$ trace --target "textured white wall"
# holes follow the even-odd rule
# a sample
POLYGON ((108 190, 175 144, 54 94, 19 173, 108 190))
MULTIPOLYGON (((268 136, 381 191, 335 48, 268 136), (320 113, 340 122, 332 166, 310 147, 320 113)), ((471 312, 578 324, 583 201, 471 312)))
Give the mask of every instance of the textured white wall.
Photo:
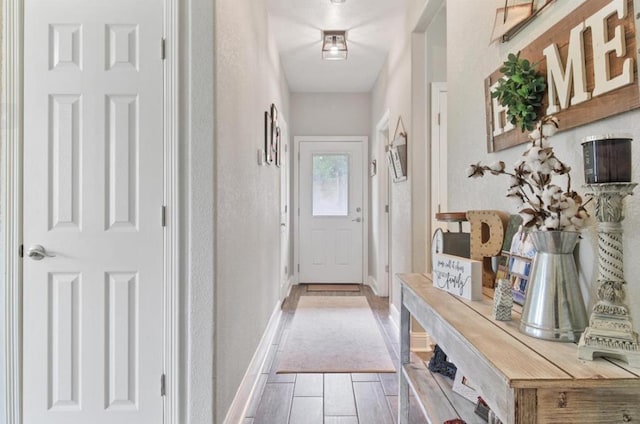
POLYGON ((181 4, 180 17, 180 50, 181 94, 180 105, 181 177, 184 187, 180 200, 182 208, 180 214, 182 222, 181 259, 184 284, 181 288, 183 314, 181 363, 187 363, 180 386, 185 389, 179 393, 183 407, 180 421, 191 424, 215 422, 214 388, 214 295, 215 282, 214 267, 214 154, 214 34, 213 28, 214 14, 213 3, 208 0, 190 0, 181 4))
MULTIPOLYGON (((523 152, 525 146, 518 146, 498 153, 488 154, 486 148, 484 94, 484 78, 501 65, 509 52, 516 52, 524 47, 582 3, 584 1, 556 2, 510 42, 503 44, 488 44, 495 12, 505 2, 492 0, 490 8, 485 2, 459 2, 451 1, 447 3, 448 70, 449 154, 448 162, 449 206, 451 210, 488 209, 501 209, 511 212, 516 212, 504 196, 508 182, 503 178, 487 176, 482 179, 469 181, 466 177, 466 169, 470 163, 481 160, 487 163, 502 160, 512 165, 523 152)), ((637 145, 640 138, 640 111, 636 110, 574 129, 559 133, 551 139, 557 155, 573 168, 572 175, 574 188, 581 192, 584 183, 582 149, 579 141, 585 136, 616 132, 627 132, 633 134, 633 178, 640 182, 640 150, 637 145)), ((627 199, 624 225, 625 273, 628 283, 630 304, 636 331, 640 328, 640 282, 636 280, 640 274, 640 263, 637 259, 640 248, 640 237, 636 230, 640 223, 640 193, 627 199)), ((589 307, 594 299, 593 282, 597 271, 596 238, 593 224, 583 232, 583 239, 580 243, 578 265, 582 289, 589 307)))
POLYGON ((288 89, 284 79, 275 45, 270 35, 268 19, 264 0, 238 0, 215 2, 216 70, 215 88, 216 94, 216 171, 215 175, 216 267, 216 354, 215 361, 216 383, 216 422, 222 422, 231 403, 279 298, 279 241, 280 237, 279 212, 279 168, 273 166, 257 166, 257 150, 263 147, 264 135, 263 113, 273 102, 288 122, 288 89))
POLYGON ((369 93, 291 93, 291 110, 290 123, 292 136, 344 136, 349 135, 360 136, 369 134, 371 124, 370 109, 371 98, 369 93))
MULTIPOLYGON (((398 118, 401 116, 407 130, 412 129, 411 110, 412 99, 411 74, 411 34, 408 23, 402 31, 398 31, 387 60, 384 65, 372 91, 372 99, 371 118, 372 126, 370 130, 373 140, 376 133, 375 126, 388 108, 390 112, 390 135, 392 139, 398 118)), ((390 195, 390 218, 391 222, 390 235, 391 258, 390 263, 390 272, 392 276, 392 282, 389 295, 391 303, 400 311, 400 286, 396 273, 412 272, 412 225, 411 221, 412 199, 412 186, 415 182, 412 176, 412 168, 410 166, 408 180, 391 184, 390 195)), ((409 133, 408 156, 412 158, 414 147, 409 133)), ((416 11, 411 8, 407 16, 407 21, 412 21, 416 11)), ((385 162, 385 158, 376 158, 381 167, 385 162)))

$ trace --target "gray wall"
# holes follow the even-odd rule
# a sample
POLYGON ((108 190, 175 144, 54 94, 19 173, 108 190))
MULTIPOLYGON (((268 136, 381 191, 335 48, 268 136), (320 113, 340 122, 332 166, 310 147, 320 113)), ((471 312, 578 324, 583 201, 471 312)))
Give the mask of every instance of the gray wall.
MULTIPOLYGON (((372 135, 376 134, 376 126, 386 111, 390 110, 390 139, 392 137, 400 116, 407 130, 412 128, 411 41, 411 24, 405 23, 397 33, 388 57, 372 90, 371 126, 370 131, 372 135)), ((389 293, 392 310, 392 315, 397 321, 400 308, 400 285, 396 273, 411 272, 412 268, 412 184, 416 183, 412 175, 413 166, 409 165, 409 175, 406 181, 391 184, 389 196, 390 204, 390 273, 392 281, 389 293)), ((412 157, 414 147, 409 133, 408 152, 408 158, 412 157)), ((410 8, 407 18, 407 22, 411 21, 410 17, 417 11, 410 8)), ((377 158, 379 164, 384 164, 384 158, 377 158)))
POLYGON ((289 123, 289 93, 280 64, 278 53, 270 33, 265 0, 238 0, 215 2, 216 69, 215 88, 216 97, 215 169, 214 183, 215 189, 216 232, 215 241, 216 291, 215 295, 216 345, 215 367, 216 377, 216 422, 222 422, 254 354, 274 310, 279 304, 280 225, 279 194, 280 169, 273 165, 258 166, 256 152, 264 146, 264 112, 273 102, 285 120, 289 123))
POLYGON ((349 135, 358 136, 368 135, 370 131, 370 104, 371 98, 368 93, 291 93, 291 114, 289 122, 292 136, 345 136, 349 135))

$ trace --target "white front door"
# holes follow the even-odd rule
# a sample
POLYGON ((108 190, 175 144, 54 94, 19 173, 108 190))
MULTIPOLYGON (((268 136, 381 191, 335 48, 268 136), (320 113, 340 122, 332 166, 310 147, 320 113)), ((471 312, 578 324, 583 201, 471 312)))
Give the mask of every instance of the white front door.
POLYGON ((301 141, 299 149, 300 153, 299 168, 299 195, 300 215, 299 238, 299 262, 300 266, 299 279, 300 283, 363 283, 363 232, 366 225, 364 221, 363 168, 364 145, 363 141, 301 141))
POLYGON ((23 406, 24 424, 138 424, 163 423, 163 399, 159 390, 163 367, 164 283, 163 266, 164 233, 161 220, 163 197, 163 64, 159 49, 163 33, 163 8, 161 0, 59 0, 53 1, 25 0, 24 85, 24 211, 23 406))

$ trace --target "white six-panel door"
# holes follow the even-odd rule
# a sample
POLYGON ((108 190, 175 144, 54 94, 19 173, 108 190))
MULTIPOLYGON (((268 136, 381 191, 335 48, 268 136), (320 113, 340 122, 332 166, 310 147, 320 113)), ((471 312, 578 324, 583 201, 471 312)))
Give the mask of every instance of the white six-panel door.
POLYGON ((71 424, 162 424, 163 414, 160 380, 163 369, 163 229, 161 219, 163 197, 163 67, 160 49, 163 30, 163 8, 161 0, 25 0, 24 119, 24 214, 23 403, 24 423, 71 424), (48 256, 39 260, 39 244, 48 256))
POLYGON ((299 283, 363 283, 363 234, 365 223, 363 185, 363 153, 364 147, 362 141, 300 141, 299 146, 300 155, 299 164, 299 205, 300 209, 299 228, 299 283))

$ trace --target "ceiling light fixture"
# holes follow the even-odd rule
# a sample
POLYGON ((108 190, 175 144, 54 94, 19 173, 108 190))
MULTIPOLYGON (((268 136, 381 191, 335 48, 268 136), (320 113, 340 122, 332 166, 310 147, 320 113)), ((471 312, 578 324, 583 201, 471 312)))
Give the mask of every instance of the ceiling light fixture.
POLYGON ((322 58, 325 60, 346 60, 348 51, 346 40, 346 31, 323 31, 322 58))
POLYGON ((344 0, 331 0, 331 3, 338 4, 344 3, 346 1, 344 0))

